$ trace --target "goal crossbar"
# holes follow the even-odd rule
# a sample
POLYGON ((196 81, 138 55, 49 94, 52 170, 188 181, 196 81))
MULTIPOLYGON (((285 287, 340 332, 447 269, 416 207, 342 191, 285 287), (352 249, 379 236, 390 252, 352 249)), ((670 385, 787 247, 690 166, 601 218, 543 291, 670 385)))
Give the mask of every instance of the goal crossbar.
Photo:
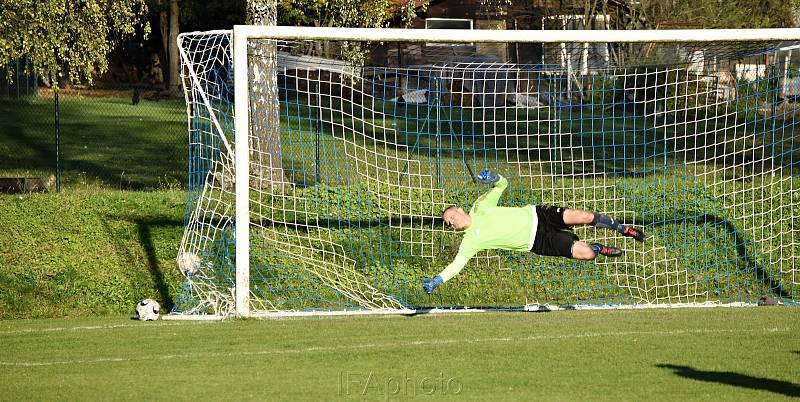
POLYGON ((427 41, 436 42, 469 43, 473 42, 492 43, 518 42, 525 43, 560 43, 565 42, 598 43, 615 42, 619 43, 668 42, 769 41, 796 40, 800 37, 800 28, 731 29, 641 30, 593 30, 589 36, 588 31, 568 30, 467 30, 433 29, 357 28, 346 28, 238 25, 233 28, 233 36, 244 36, 248 38, 291 40, 302 40, 309 39, 400 42, 404 41, 415 42, 427 41))

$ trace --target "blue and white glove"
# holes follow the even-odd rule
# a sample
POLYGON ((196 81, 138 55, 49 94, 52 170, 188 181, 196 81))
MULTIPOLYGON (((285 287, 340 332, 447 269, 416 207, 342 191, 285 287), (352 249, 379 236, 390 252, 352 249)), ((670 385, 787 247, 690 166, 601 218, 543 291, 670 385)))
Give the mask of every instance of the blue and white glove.
POLYGON ((443 278, 438 275, 432 278, 425 278, 422 280, 425 293, 430 294, 439 286, 443 283, 443 278))
POLYGON ((491 185, 495 183, 500 180, 500 175, 488 168, 485 168, 476 176, 477 180, 482 183, 491 185))

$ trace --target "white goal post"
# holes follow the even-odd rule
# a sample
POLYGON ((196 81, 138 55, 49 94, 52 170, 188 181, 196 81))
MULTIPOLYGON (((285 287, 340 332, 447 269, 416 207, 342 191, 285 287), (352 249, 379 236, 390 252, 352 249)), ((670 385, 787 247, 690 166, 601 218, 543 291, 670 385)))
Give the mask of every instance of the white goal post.
POLYGON ((793 304, 800 296, 800 213, 800 93, 788 90, 799 79, 797 58, 788 53, 800 42, 800 29, 619 31, 390 29, 236 26, 233 30, 182 34, 179 39, 193 148, 190 152, 190 175, 196 175, 177 265, 188 278, 176 310, 179 316, 254 316, 287 314, 412 313, 420 309, 538 309, 542 306, 651 306, 753 304, 762 295, 793 304), (577 231, 581 238, 597 238, 631 247, 623 260, 587 263, 502 252, 481 252, 465 270, 474 272, 446 285, 453 293, 424 296, 418 281, 434 275, 453 258, 459 235, 446 229, 439 218, 442 207, 455 204, 469 205, 484 189, 469 180, 482 167, 493 167, 511 182, 500 205, 557 204, 613 214, 652 233, 652 242, 634 245, 592 228, 577 231), (252 132, 251 115, 257 102, 280 103, 280 116, 271 119, 282 154, 252 150, 262 134, 252 132), (571 59, 569 44, 596 44, 610 48, 629 43, 637 48, 615 65, 592 63, 586 55, 571 59), (489 57, 474 44, 519 43, 542 45, 535 63, 489 57), (399 65, 374 66, 342 55, 352 42, 381 50, 402 60, 399 65), (266 41, 276 47, 271 71, 252 71, 252 59, 266 56, 252 49, 255 41, 266 41), (252 79, 282 81, 274 99, 251 99, 252 79), (463 44, 459 57, 426 57, 426 43, 463 44), (263 177, 259 170, 271 166, 281 157, 286 178, 263 177), (419 56, 416 63, 403 64, 404 52, 419 56), (491 295, 470 300, 476 289, 491 295))

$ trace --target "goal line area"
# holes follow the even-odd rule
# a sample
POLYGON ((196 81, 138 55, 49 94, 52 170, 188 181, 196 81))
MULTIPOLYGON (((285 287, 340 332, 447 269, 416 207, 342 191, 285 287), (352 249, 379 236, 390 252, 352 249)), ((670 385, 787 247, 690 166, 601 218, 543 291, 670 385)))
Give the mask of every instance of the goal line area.
POLYGON ((495 310, 730 305, 753 305, 763 296, 789 305, 797 302, 800 283, 800 64, 800 30, 534 31, 428 30, 238 26, 232 31, 185 33, 179 37, 189 133, 189 197, 177 267, 187 276, 174 313, 187 316, 246 316, 444 311, 451 307, 495 310), (463 235, 446 226, 440 216, 447 206, 471 207, 488 188, 474 178, 483 168, 490 168, 509 180, 498 206, 550 205, 596 211, 644 230, 649 236, 643 244, 606 229, 575 227, 579 239, 623 248, 623 257, 582 261, 501 250, 481 250, 458 275, 430 295, 423 293, 421 279, 434 276, 454 259, 463 235))

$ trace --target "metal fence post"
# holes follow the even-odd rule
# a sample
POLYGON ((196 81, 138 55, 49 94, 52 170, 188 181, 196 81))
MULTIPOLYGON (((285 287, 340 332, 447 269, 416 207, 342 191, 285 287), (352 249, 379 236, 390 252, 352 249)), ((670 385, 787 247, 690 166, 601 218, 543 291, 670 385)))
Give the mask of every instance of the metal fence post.
POLYGON ((55 139, 56 161, 56 192, 60 192, 61 188, 60 146, 60 125, 59 104, 58 75, 54 74, 54 83, 53 87, 54 91, 54 109, 55 131, 55 139))

